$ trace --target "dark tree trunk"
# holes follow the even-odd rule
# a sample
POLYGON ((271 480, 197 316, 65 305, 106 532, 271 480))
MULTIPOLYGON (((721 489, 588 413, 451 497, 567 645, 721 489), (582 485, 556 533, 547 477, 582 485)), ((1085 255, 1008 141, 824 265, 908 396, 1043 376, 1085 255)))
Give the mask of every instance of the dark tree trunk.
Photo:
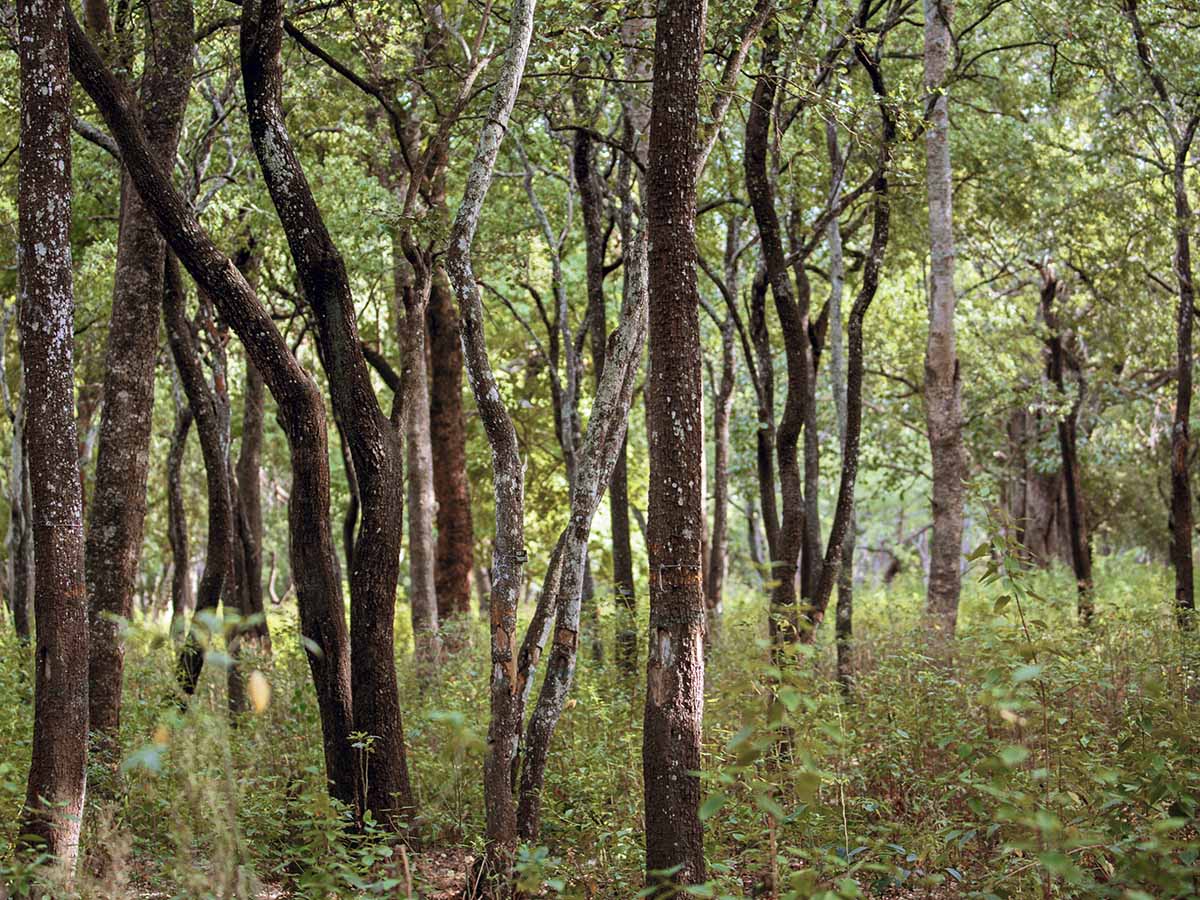
POLYGON ((16 4, 20 74, 20 154, 18 180, 20 315, 21 356, 30 412, 26 432, 33 519, 36 643, 32 755, 19 835, 30 856, 44 849, 69 877, 76 860, 86 784, 88 712, 88 623, 84 571, 84 539, 74 407, 74 303, 69 233, 71 225, 71 115, 68 49, 62 6, 37 0, 21 0, 16 4))
POLYGON ((265 614, 262 563, 263 527, 260 476, 264 421, 264 382, 253 362, 247 357, 244 389, 241 440, 236 466, 237 493, 239 510, 238 524, 239 546, 244 576, 241 580, 239 610, 244 621, 239 629, 242 640, 250 640, 266 651, 270 651, 270 636, 265 614))
MULTIPOLYGON (((1094 610, 1091 544, 1083 511, 1077 448, 1077 425, 1084 389, 1081 377, 1078 383, 1078 393, 1067 414, 1059 418, 1057 428, 1066 494, 1072 565, 1077 584, 1079 620, 1084 624, 1090 623, 1094 610)), ((1054 304, 1059 290, 1059 282, 1051 266, 1042 266, 1041 311, 1048 334, 1046 338, 1048 377, 1062 397, 1066 396, 1065 370, 1067 352, 1063 344, 1063 339, 1054 304)))
POLYGON ((14 630, 22 643, 28 644, 31 638, 30 607, 33 596, 33 588, 31 492, 25 443, 25 425, 27 405, 27 392, 24 374, 22 370, 17 404, 12 417, 13 427, 9 492, 10 514, 10 530, 11 602, 14 630))
POLYGON ((188 528, 182 481, 182 467, 186 449, 187 438, 193 422, 193 414, 190 405, 183 401, 177 408, 167 462, 168 531, 172 555, 172 581, 171 592, 172 602, 171 635, 181 641, 185 633, 187 617, 195 605, 190 568, 190 552, 188 528))
MULTIPOLYGON (((1190 472, 1190 416, 1193 375, 1193 332, 1195 305, 1190 243, 1193 218, 1185 178, 1190 140, 1176 149, 1172 182, 1175 208, 1175 241, 1174 268, 1178 284, 1176 339, 1176 396, 1171 449, 1171 554, 1175 577, 1176 608, 1181 626, 1191 627, 1195 604, 1194 569, 1192 545, 1194 526, 1190 472)), ((1195 119, 1190 127, 1194 135, 1195 119)))
POLYGON ((399 565, 403 495, 401 436, 397 426, 380 410, 358 334, 356 314, 344 261, 333 243, 293 147, 283 118, 281 49, 283 30, 283 5, 276 0, 244 5, 241 29, 241 66, 252 143, 291 251, 306 300, 313 310, 322 363, 327 375, 335 414, 344 431, 358 481, 362 518, 354 548, 351 572, 351 663, 355 729, 373 737, 372 753, 367 754, 363 804, 379 824, 398 828, 412 821, 416 806, 408 771, 394 659, 394 614, 399 565))
POLYGON ((169 254, 165 267, 163 309, 168 339, 181 382, 195 421, 205 469, 208 500, 208 532, 204 570, 197 588, 195 610, 188 636, 180 653, 178 677, 181 689, 188 696, 194 693, 202 670, 206 646, 211 638, 211 618, 220 604, 223 590, 232 580, 235 519, 229 473, 229 412, 227 402, 207 381, 197 345, 197 336, 186 314, 186 293, 177 261, 169 254))
MULTIPOLYGON (((706 19, 706 0, 667 0, 659 6, 656 26, 647 193, 649 252, 649 313, 650 377, 647 385, 650 441, 649 549, 650 573, 650 623, 643 747, 647 884, 660 885, 658 871, 674 870, 668 881, 680 884, 703 883, 706 871, 699 808, 704 675, 703 641, 705 616, 701 566, 702 504, 702 398, 695 231, 697 108, 706 19)), ((676 888, 663 884, 654 896, 674 894, 676 888)))
MULTIPOLYGON (((772 184, 768 172, 769 130, 778 82, 775 67, 779 34, 773 30, 768 36, 761 73, 757 79, 747 121, 744 160, 747 190, 758 228, 767 278, 775 304, 785 347, 788 386, 784 410, 775 438, 779 470, 782 516, 772 550, 774 587, 772 591, 770 629, 775 645, 795 640, 799 633, 796 605, 796 572, 805 545, 806 511, 798 449, 799 437, 806 420, 811 381, 814 370, 808 333, 808 280, 803 281, 799 298, 794 291, 784 249, 772 184)), ((811 593, 811 571, 805 571, 804 593, 811 593)))
MULTIPOLYGON (((164 243, 153 218, 124 170, 121 179, 121 210, 106 361, 94 491, 85 541, 92 641, 89 665, 90 721, 94 747, 115 766, 120 715, 124 660, 121 619, 129 619, 143 540, 153 403, 164 268, 164 243)), ((144 6, 147 20, 145 61, 139 100, 151 152, 161 159, 174 159, 191 83, 194 20, 191 0, 152 0, 144 6)))
MULTIPOLYGON (((857 37, 853 46, 855 57, 869 78, 880 114, 880 130, 878 154, 872 188, 874 198, 871 239, 863 265, 862 281, 847 322, 846 426, 838 493, 819 580, 802 637, 807 643, 814 640, 841 569, 846 546, 846 536, 854 517, 854 495, 857 476, 862 419, 862 389, 865 369, 863 331, 863 321, 877 291, 890 231, 889 173, 896 134, 896 127, 886 86, 880 67, 884 42, 881 38, 869 52, 857 37)), ((862 31, 869 6, 863 5, 856 20, 855 30, 862 31)))
POLYGON ((72 72, 94 101, 121 150, 126 169, 157 222, 161 232, 195 280, 214 299, 224 319, 236 331, 276 401, 291 453, 293 478, 289 516, 291 571, 297 589, 302 634, 315 684, 321 716, 327 779, 333 796, 349 805, 356 801, 356 759, 349 738, 352 729, 349 654, 340 584, 335 572, 329 503, 328 439, 323 399, 314 382, 300 365, 266 309, 231 260, 218 249, 151 150, 139 118, 133 113, 127 91, 108 69, 67 6, 72 72))
POLYGON ((439 266, 435 271, 427 311, 430 369, 429 373, 430 393, 429 413, 437 530, 435 581, 439 621, 468 614, 470 608, 470 575, 473 565, 474 538, 470 495, 466 469, 466 428, 462 394, 463 362, 459 322, 453 295, 443 270, 439 266))

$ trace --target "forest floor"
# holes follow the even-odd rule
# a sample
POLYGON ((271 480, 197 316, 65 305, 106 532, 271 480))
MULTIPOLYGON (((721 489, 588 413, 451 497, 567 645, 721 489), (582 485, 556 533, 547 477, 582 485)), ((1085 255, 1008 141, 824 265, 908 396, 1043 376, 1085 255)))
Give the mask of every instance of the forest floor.
MULTIPOLYGON (((1002 566, 985 585, 968 578, 955 654, 932 655, 920 623, 921 585, 900 580, 887 590, 861 590, 856 600, 854 688, 848 696, 837 687, 828 636, 777 670, 768 665, 763 594, 748 589, 731 600, 708 659, 702 804, 711 881, 689 897, 769 896, 772 879, 781 898, 924 897, 1200 897, 1200 769, 1200 640, 1175 628, 1167 572, 1123 559, 1100 559, 1098 567, 1098 625, 1087 631, 1074 625, 1074 588, 1067 573, 1030 573, 1002 566), (791 729, 793 752, 785 761, 775 750, 780 727, 791 729)), ((166 898, 356 898, 411 895, 442 900, 457 896, 484 834, 480 771, 487 713, 486 624, 473 619, 434 685, 420 689, 411 665, 407 607, 397 617, 397 659, 412 773, 421 809, 422 855, 404 854, 385 834, 355 834, 325 792, 315 701, 292 613, 273 611, 274 657, 255 661, 273 686, 268 708, 230 728, 220 654, 213 653, 191 710, 181 715, 170 702, 172 647, 159 625, 136 622, 130 632, 119 805, 90 812, 84 846, 102 844, 114 855, 125 887, 81 883, 79 896, 166 898)), ((521 848, 518 875, 534 895, 631 899, 642 889, 641 681, 584 651, 569 708, 555 737, 547 775, 541 846, 521 848)), ((0 652, 0 877, 19 878, 4 847, 11 843, 28 763, 31 689, 28 662, 4 636, 0 652)), ((602 612, 599 632, 609 647, 613 623, 602 612)))

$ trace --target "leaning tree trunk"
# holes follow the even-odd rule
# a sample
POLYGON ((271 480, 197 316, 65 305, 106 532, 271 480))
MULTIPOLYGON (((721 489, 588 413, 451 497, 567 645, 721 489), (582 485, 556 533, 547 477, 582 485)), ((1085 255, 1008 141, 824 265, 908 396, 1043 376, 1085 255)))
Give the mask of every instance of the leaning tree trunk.
MULTIPOLYGON (((120 718, 124 657, 121 619, 129 619, 143 541, 153 404, 164 267, 164 242, 154 220, 128 176, 122 170, 120 222, 113 287, 112 313, 108 336, 95 484, 86 537, 86 557, 92 639, 89 666, 90 696, 90 725, 95 746, 115 767, 120 718)), ((194 20, 191 0, 153 0, 145 6, 147 20, 145 62, 138 99, 152 153, 162 159, 174 159, 191 84, 194 20)))
MULTIPOLYGON (((793 288, 783 246, 781 230, 767 164, 770 122, 779 80, 774 68, 778 49, 778 33, 773 31, 764 50, 762 70, 757 79, 746 127, 744 162, 746 186, 758 229, 767 276, 783 336, 787 368, 787 391, 784 411, 775 436, 782 513, 772 551, 774 586, 771 599, 770 633, 775 646, 796 640, 801 631, 796 609, 796 574, 802 551, 809 562, 804 574, 806 597, 810 592, 813 568, 812 554, 806 551, 806 527, 808 523, 798 451, 799 438, 806 419, 813 368, 808 330, 808 291, 803 283, 799 299, 793 288)), ((774 493, 774 484, 763 488, 774 493)))
POLYGON ((945 83, 950 51, 953 0, 924 0, 925 20, 924 75, 926 94, 926 182, 929 210, 931 273, 928 335, 925 360, 925 411, 932 466, 932 510, 933 522, 926 607, 930 626, 944 637, 954 636, 961 583, 960 565, 963 524, 965 461, 962 439, 961 390, 955 331, 955 253, 952 223, 952 174, 949 141, 948 102, 945 83))
POLYGON ((238 269, 217 247, 152 150, 125 87, 113 75, 66 6, 72 73, 92 98, 118 144, 128 173, 157 221, 160 230, 196 282, 212 297, 223 317, 238 334, 278 405, 281 425, 290 445, 293 478, 289 511, 289 547, 306 653, 315 684, 321 721, 327 779, 332 797, 351 805, 357 798, 357 767, 350 736, 353 729, 348 641, 339 579, 336 575, 329 503, 328 435, 323 397, 286 342, 269 313, 238 269))
POLYGON ((251 140, 302 285, 304 297, 313 310, 321 360, 327 376, 333 408, 347 440, 358 481, 362 517, 354 547, 351 571, 351 670, 355 730, 373 736, 372 751, 366 754, 363 805, 381 825, 397 829, 412 824, 417 807, 409 775, 394 656, 394 615, 398 574, 403 500, 401 435, 397 423, 381 411, 358 335, 356 312, 344 260, 334 245, 288 133, 282 106, 282 68, 283 4, 274 0, 264 0, 257 4, 244 4, 240 36, 241 66, 251 140))
POLYGON ((498 153, 518 93, 531 41, 536 0, 513 0, 506 52, 488 113, 485 119, 450 236, 446 268, 458 302, 465 359, 479 414, 492 452, 495 519, 495 553, 491 572, 490 621, 490 716, 484 764, 484 795, 486 818, 485 890, 507 891, 517 844, 516 806, 513 795, 512 769, 521 721, 517 682, 516 612, 527 557, 524 545, 524 468, 513 423, 502 400, 488 356, 483 327, 483 308, 471 261, 471 250, 484 199, 490 186, 498 153))
POLYGON ((88 709, 88 623, 84 573, 84 539, 74 407, 74 304, 70 242, 71 210, 71 115, 68 46, 62 6, 37 0, 20 0, 16 3, 20 76, 20 155, 18 175, 18 205, 21 356, 30 412, 26 432, 33 519, 36 642, 32 754, 19 835, 31 857, 42 850, 52 855, 69 878, 77 856, 86 784, 88 709))
POLYGON ((650 442, 649 534, 650 592, 649 652, 643 738, 647 880, 657 896, 669 896, 677 890, 670 884, 659 886, 653 872, 672 870, 669 881, 683 885, 703 883, 706 871, 699 808, 704 675, 703 639, 705 624, 700 547, 704 514, 701 502, 702 393, 695 234, 697 108, 706 19, 706 0, 667 0, 660 4, 656 26, 647 191, 649 255, 649 312, 650 380, 647 386, 650 442))
POLYGON ((163 311, 171 351, 196 424, 205 469, 208 500, 208 532, 204 571, 198 586, 195 609, 188 635, 180 652, 178 677, 181 689, 188 696, 194 693, 203 667, 206 646, 211 638, 212 618, 220 603, 223 591, 231 581, 234 543, 234 514, 229 472, 229 413, 227 404, 208 383, 196 343, 196 337, 186 315, 186 295, 181 273, 173 255, 168 255, 165 267, 163 311))

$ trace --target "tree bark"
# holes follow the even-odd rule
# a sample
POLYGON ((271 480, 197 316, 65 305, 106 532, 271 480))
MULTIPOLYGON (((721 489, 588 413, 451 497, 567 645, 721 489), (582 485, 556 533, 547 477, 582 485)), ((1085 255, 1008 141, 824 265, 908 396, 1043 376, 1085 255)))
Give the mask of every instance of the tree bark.
MULTIPOLYGON (((1057 427, 1067 501, 1068 522, 1072 564, 1077 584, 1078 613, 1081 624, 1089 624, 1094 611, 1091 544, 1083 509, 1077 448, 1077 427, 1084 389, 1080 378, 1077 394, 1067 414, 1058 418, 1057 427)), ((1062 398, 1067 397, 1065 379, 1066 351, 1054 304, 1059 292, 1060 284, 1051 265, 1041 266, 1042 282, 1040 297, 1041 312, 1048 334, 1046 341, 1048 361, 1048 376, 1062 398)))
MULTIPOLYGON (((778 32, 772 29, 768 37, 747 120, 744 159, 746 185, 760 237, 767 276, 783 336, 787 368, 787 393, 782 417, 774 436, 778 465, 782 513, 772 551, 773 573, 770 631, 774 645, 795 641, 801 631, 796 609, 796 574, 801 555, 805 551, 807 517, 798 452, 799 437, 805 424, 814 368, 808 334, 808 301, 807 280, 802 284, 799 298, 794 290, 785 256, 773 188, 768 171, 769 130, 778 82, 775 66, 778 50, 778 32)), ((806 595, 811 591, 810 576, 803 585, 806 595)))
POLYGON ((926 606, 929 626, 946 638, 954 636, 961 583, 961 550, 963 527, 965 460, 962 438, 961 388, 955 336, 955 250, 952 221, 952 178, 946 74, 950 53, 953 0, 924 0, 924 78, 926 94, 926 183, 929 211, 931 274, 929 306, 929 327, 925 360, 925 411, 932 466, 932 533, 926 606))
POLYGON ((647 173, 650 374, 647 386, 650 440, 649 551, 650 573, 650 626, 643 744, 647 883, 658 897, 675 893, 657 872, 674 870, 665 881, 685 885, 702 883, 706 876, 702 826, 699 815, 704 672, 703 642, 705 615, 701 567, 702 503, 700 344, 696 274, 695 211, 699 84, 706 23, 706 0, 667 0, 659 5, 655 37, 649 157, 647 173))
MULTIPOLYGON (((92 642, 89 664, 90 720, 94 748, 115 766, 121 706, 124 654, 121 620, 129 619, 143 540, 155 376, 163 291, 164 243, 153 218, 126 173, 122 169, 120 223, 106 359, 94 492, 88 521, 86 555, 92 642)), ((151 151, 160 159, 174 159, 191 84, 194 20, 191 0, 151 0, 144 9, 147 17, 145 60, 138 102, 151 151)))
POLYGON ((441 652, 438 603, 435 590, 435 498, 431 436, 430 400, 425 341, 425 311, 431 290, 429 274, 422 271, 414 280, 397 239, 393 243, 394 290, 397 322, 403 322, 401 334, 403 409, 408 468, 407 481, 410 591, 409 595, 417 671, 423 681, 436 673, 441 652))
POLYGON ((454 297, 443 268, 435 269, 427 313, 430 370, 429 417, 437 532, 435 583, 439 622, 466 615, 471 610, 470 576, 473 565, 474 541, 471 503, 466 468, 466 428, 462 397, 463 361, 458 314, 454 306, 454 297))
POLYGON ((229 413, 227 400, 208 384, 197 346, 197 336, 186 314, 186 293, 176 259, 170 254, 165 264, 163 311, 171 351, 196 424, 205 469, 208 501, 208 534, 204 569, 197 588, 195 609, 188 635, 180 652, 178 677, 181 689, 188 696, 194 693, 202 670, 206 648, 211 638, 212 617, 220 604, 223 590, 232 583, 234 536, 234 515, 229 473, 229 413))
POLYGON ((192 408, 184 401, 177 405, 171 443, 168 451, 167 464, 168 533, 172 554, 172 603, 171 634, 177 640, 182 640, 186 627, 186 619, 195 606, 190 567, 191 563, 187 517, 182 482, 182 467, 186 450, 186 443, 193 421, 192 408))
MULTIPOLYGON (((864 260, 862 280, 847 322, 846 429, 838 494, 818 583, 802 639, 811 643, 824 616, 835 582, 841 570, 846 534, 853 518, 862 418, 862 387, 865 368, 863 341, 863 321, 877 291, 890 231, 889 173, 896 136, 896 126, 880 64, 883 54, 884 39, 878 40, 870 52, 856 35, 853 45, 855 57, 869 78, 880 114, 880 133, 875 175, 872 180, 873 208, 871 240, 864 260)), ((869 5, 863 4, 853 26, 857 34, 865 28, 869 5)), ((883 24, 884 34, 894 23, 894 19, 883 24)))
POLYGON ((333 243, 293 147, 283 118, 281 49, 283 32, 283 5, 277 0, 244 4, 241 29, 241 66, 252 143, 297 269, 305 299, 314 312, 321 361, 327 375, 335 415, 344 430, 358 481, 362 518, 354 548, 351 572, 351 662, 354 728, 373 737, 372 749, 366 756, 363 808, 372 813, 376 822, 396 829, 411 822, 416 810, 408 769, 394 659, 394 613, 399 561, 403 496, 401 435, 397 426, 380 410, 358 334, 356 314, 344 261, 333 243))
POLYGON ((524 469, 513 423, 505 407, 488 357, 483 328, 483 308, 471 261, 471 250, 483 203, 491 183, 499 148, 509 121, 522 78, 530 44, 536 0, 513 0, 509 21, 508 46, 451 231, 446 268, 458 302, 465 361, 479 414, 492 452, 495 518, 495 545, 490 603, 490 715, 484 763, 487 851, 484 876, 485 890, 507 891, 517 842, 516 808, 513 797, 512 768, 521 721, 517 697, 516 610, 527 556, 524 545, 524 469))
POLYGON ((71 213, 71 109, 67 35, 61 6, 36 0, 20 0, 16 3, 20 78, 20 155, 18 175, 18 202, 21 358, 30 409, 25 432, 32 496, 36 640, 32 754, 20 832, 22 844, 30 856, 46 851, 69 878, 76 860, 86 785, 88 710, 88 631, 81 487, 78 475, 78 448, 74 412, 74 303, 70 241, 71 213))
POLYGON ((348 648, 340 584, 335 572, 329 503, 328 439, 323 399, 314 382, 300 365, 270 315, 232 261, 218 249, 151 150, 142 125, 122 84, 111 74, 67 6, 72 72, 96 104, 120 148, 127 171, 157 221, 159 229, 199 286, 206 290, 242 341, 276 401, 291 453, 293 478, 289 516, 291 571, 298 595, 301 626, 320 707, 327 777, 332 796, 350 805, 356 800, 356 761, 348 738, 353 729, 348 648))

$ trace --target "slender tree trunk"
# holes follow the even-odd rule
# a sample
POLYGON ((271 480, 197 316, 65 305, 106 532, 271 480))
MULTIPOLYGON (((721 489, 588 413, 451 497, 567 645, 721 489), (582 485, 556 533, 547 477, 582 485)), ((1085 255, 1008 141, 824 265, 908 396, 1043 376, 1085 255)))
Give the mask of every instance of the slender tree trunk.
POLYGON ((88 710, 88 628, 84 570, 84 538, 74 410, 74 303, 70 246, 71 206, 71 118, 68 46, 61 6, 36 0, 21 0, 16 4, 20 79, 20 150, 18 192, 21 357, 30 410, 25 433, 32 493, 36 638, 32 755, 19 835, 29 854, 45 850, 69 878, 76 860, 86 785, 88 710))
MULTIPOLYGON (((92 641, 89 664, 90 720, 94 748, 115 767, 120 717, 124 659, 121 619, 129 619, 143 540, 153 403, 164 268, 164 243, 153 218, 126 173, 122 170, 120 223, 106 359, 95 485, 85 541, 92 641)), ((191 0, 152 0, 144 6, 147 20, 145 64, 138 101, 152 152, 162 159, 174 159, 191 84, 194 20, 191 0)))
POLYGON ((558 584, 547 583, 553 594, 544 593, 528 633, 535 636, 536 654, 523 647, 519 661, 518 682, 524 689, 550 630, 539 619, 540 610, 555 607, 554 640, 547 662, 543 685, 526 731, 524 764, 521 769, 518 825, 522 839, 534 843, 538 838, 542 789, 550 742, 564 708, 577 662, 581 610, 586 596, 586 553, 591 524, 625 437, 627 419, 646 334, 645 241, 640 239, 628 262, 638 285, 636 301, 625 309, 620 328, 614 333, 605 372, 596 392, 590 419, 579 453, 568 525, 558 548, 558 584))
POLYGON ((486 891, 507 892, 517 843, 516 807, 513 796, 512 771, 521 721, 517 683, 516 610, 527 557, 524 545, 524 469, 513 424, 503 403, 487 354, 483 328, 483 308, 471 261, 471 249, 484 200, 492 180, 496 159, 518 92, 530 45, 536 0, 513 0, 509 21, 509 38, 504 60, 468 175, 462 200, 451 231, 446 268, 458 302, 465 359, 475 399, 491 450, 494 481, 495 541, 490 608, 490 714, 484 769, 487 851, 483 881, 486 891))
POLYGON ((1172 432, 1171 493, 1171 554, 1175 577, 1175 603, 1180 626, 1192 628, 1195 606, 1194 569, 1192 543, 1194 524, 1190 471, 1190 417, 1193 376, 1193 329, 1195 314, 1195 303, 1190 240, 1194 220, 1185 182, 1190 140, 1176 148, 1173 175, 1175 242, 1174 267, 1178 284, 1176 335, 1176 401, 1172 432))
POLYGON ((27 391, 23 368, 18 391, 18 398, 12 419, 13 427, 9 489, 10 516, 9 545, 12 593, 11 598, 14 630, 22 643, 29 643, 31 637, 30 608, 34 585, 31 491, 25 442, 27 391))
MULTIPOLYGON (((715 636, 719 627, 723 606, 723 593, 728 570, 728 536, 730 424, 736 380, 735 325, 732 312, 728 311, 720 323, 721 335, 721 377, 714 394, 714 409, 713 522, 708 578, 705 586, 710 636, 715 636)), ((735 217, 727 222, 724 271, 725 292, 735 303, 740 291, 737 255, 741 221, 735 217)))
POLYGON ((963 527, 965 460, 962 439, 961 390, 955 331, 955 251, 952 222, 952 174, 949 140, 948 102, 945 83, 950 53, 953 0, 924 0, 924 77, 926 93, 926 183, 929 209, 931 276, 928 337, 925 360, 925 411, 932 466, 932 506, 933 526, 930 550, 930 570, 926 602, 929 625, 944 637, 954 636, 961 583, 961 550, 963 527))
MULTIPOLYGON (((835 403, 839 439, 843 456, 846 449, 847 425, 847 391, 842 309, 845 280, 844 251, 839 217, 834 215, 827 227, 827 240, 829 251, 830 296, 828 301, 830 337, 830 380, 835 403)), ((856 516, 852 510, 843 545, 842 563, 837 583, 838 594, 835 615, 836 668, 838 680, 844 690, 849 690, 853 676, 853 655, 852 651, 853 619, 854 557, 856 537, 856 516)), ((831 207, 836 206, 840 196, 845 163, 838 146, 837 125, 831 120, 826 121, 826 142, 832 170, 832 184, 830 194, 831 207)))
POLYGON ((436 674, 440 653, 438 604, 435 590, 435 496, 431 439, 430 401, 425 344, 425 307, 431 286, 426 275, 419 276, 416 285, 397 238, 393 246, 393 257, 396 318, 404 323, 401 338, 404 424, 408 465, 407 480, 410 590, 409 595, 417 670, 423 680, 436 674))
POLYGON ((172 554, 172 603, 171 634, 177 641, 182 639, 186 630, 187 617, 195 605, 190 568, 191 562, 187 519, 182 480, 182 467, 186 449, 187 438, 194 420, 191 406, 184 401, 177 405, 171 443, 168 451, 167 464, 168 533, 172 554))
POLYGON ((649 258, 650 377, 647 385, 650 439, 649 551, 650 561, 650 627, 643 743, 647 882, 659 897, 675 892, 656 873, 672 869, 668 880, 682 885, 702 883, 706 876, 702 825, 699 815, 704 673, 703 639, 705 620, 700 548, 704 511, 701 505, 701 415, 700 352, 695 232, 697 106, 706 21, 706 0, 667 0, 659 5, 656 28, 647 191, 649 258))
MULTIPOLYGON (((772 591, 770 629, 775 645, 795 640, 801 632, 796 609, 796 574, 801 555, 805 549, 807 516, 797 447, 806 418, 813 366, 808 331, 808 302, 807 279, 800 286, 802 295, 797 299, 784 253, 781 230, 767 164, 770 122, 778 83, 775 66, 778 50, 778 32, 770 31, 747 120, 744 160, 746 184, 759 232, 765 266, 785 346, 788 387, 784 410, 775 438, 782 509, 777 535, 772 547, 774 587, 772 591)), ((811 554, 804 554, 810 566, 805 572, 804 589, 807 595, 811 582, 811 554)))
POLYGON ((154 215, 161 232, 197 282, 215 300, 223 317, 238 334, 278 405, 281 423, 290 447, 293 478, 289 509, 289 550, 307 656, 315 684, 321 718, 327 778, 332 796, 351 805, 357 798, 357 767, 349 737, 352 729, 349 653, 340 583, 336 575, 329 502, 328 435, 323 399, 315 384, 300 365, 266 309, 232 261, 218 249, 151 149, 124 86, 115 78, 79 26, 69 5, 66 9, 73 75, 93 99, 119 146, 128 173, 154 215))
MULTIPOLYGON (((890 233, 889 173, 896 134, 896 126, 886 85, 880 66, 885 42, 878 39, 870 52, 857 36, 852 44, 856 59, 869 78, 880 114, 880 132, 876 172, 872 183, 873 207, 871 239, 863 265, 862 281, 849 315, 847 327, 846 431, 838 493, 817 589, 812 599, 809 617, 811 625, 802 636, 806 642, 812 642, 824 615, 842 565, 846 536, 853 518, 862 418, 862 389, 865 370, 863 331, 864 319, 877 291, 890 233)), ((853 27, 858 32, 865 28, 869 8, 863 5, 853 27)))
MULTIPOLYGON (((1082 503, 1077 445, 1077 422, 1083 396, 1083 384, 1080 378, 1077 395, 1067 415, 1058 418, 1057 429, 1067 501, 1067 507, 1072 564, 1077 584, 1079 619, 1084 624, 1088 624, 1094 612, 1091 545, 1087 530, 1082 503)), ((1041 311, 1048 334, 1046 340, 1049 378, 1062 397, 1066 396, 1065 374, 1066 356, 1061 330, 1054 305, 1059 289, 1059 281, 1048 263, 1042 268, 1041 311)))
POLYGON ((439 622, 470 612, 470 575, 473 565, 474 540, 470 494, 466 468, 466 428, 462 394, 463 359, 460 338, 461 329, 452 291, 440 265, 435 269, 427 313, 430 371, 429 416, 437 531, 435 582, 439 622))
POLYGON ((210 386, 205 375, 192 326, 186 315, 186 294, 177 261, 169 254, 165 267, 163 305, 168 339, 182 385, 195 420, 205 468, 208 499, 208 535, 204 570, 197 589, 195 610, 188 636, 180 653, 178 675, 181 689, 188 696, 194 693, 202 670, 206 646, 211 638, 211 618, 220 604, 222 593, 232 580, 235 522, 229 470, 229 412, 226 399, 210 386))
POLYGON ((264 404, 265 386, 261 375, 251 359, 246 358, 240 449, 236 464, 237 493, 240 510, 238 521, 239 540, 243 571, 240 610, 245 621, 240 630, 242 640, 250 639, 264 651, 270 652, 271 642, 265 611, 262 564, 263 528, 260 476, 264 423, 264 404))

